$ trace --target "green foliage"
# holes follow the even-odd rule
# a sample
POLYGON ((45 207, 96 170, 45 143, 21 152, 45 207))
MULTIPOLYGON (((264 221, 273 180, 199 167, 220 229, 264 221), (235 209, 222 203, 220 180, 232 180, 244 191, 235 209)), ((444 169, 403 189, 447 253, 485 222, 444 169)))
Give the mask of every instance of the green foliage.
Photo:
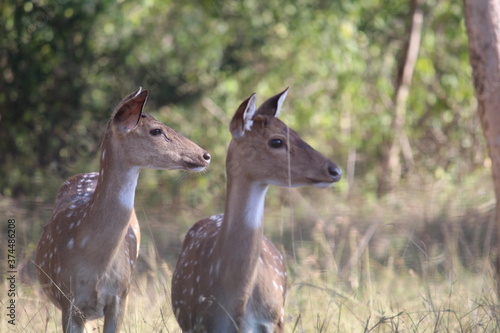
MULTIPOLYGON (((94 60, 95 56, 90 46, 91 34, 96 18, 107 4, 101 1, 87 2, 35 2, 15 1, 2 4, 1 18, 2 32, 0 62, 1 79, 0 84, 0 148, 2 152, 0 174, 0 187, 3 194, 17 195, 26 194, 42 188, 50 166, 59 164, 64 160, 64 150, 74 149, 80 140, 77 135, 86 133, 73 133, 76 123, 82 118, 83 110, 82 98, 86 88, 89 83, 85 77, 85 68, 94 60)), ((36 197, 36 192, 30 194, 36 197)))
MULTIPOLYGON (((309 142, 346 169, 348 156, 356 156, 354 168, 348 170, 358 185, 364 184, 373 189, 382 154, 381 147, 390 130, 394 81, 409 22, 409 2, 400 0, 389 2, 361 0, 348 2, 308 1, 285 2, 280 0, 258 1, 218 1, 182 2, 150 0, 139 3, 128 1, 73 1, 46 0, 41 2, 1 2, 2 30, 0 61, 0 193, 9 196, 26 195, 50 202, 58 185, 71 174, 98 169, 96 157, 105 124, 113 107, 123 96, 139 86, 151 91, 147 109, 166 123, 188 135, 212 153, 215 162, 206 178, 188 179, 190 186, 223 193, 225 149, 229 140, 227 129, 230 118, 241 101, 253 92, 258 92, 259 101, 289 86, 291 90, 282 117, 309 142)), ((406 129, 416 166, 407 165, 408 177, 440 177, 443 173, 457 179, 484 163, 485 151, 475 110, 461 4, 447 0, 427 2, 425 9, 423 38, 408 104, 406 129)), ((165 173, 149 173, 149 185, 159 180, 167 185, 174 176, 165 173)), ((155 196, 151 185, 145 188, 144 197, 155 196)), ((339 189, 346 192, 348 184, 342 184, 339 189)))

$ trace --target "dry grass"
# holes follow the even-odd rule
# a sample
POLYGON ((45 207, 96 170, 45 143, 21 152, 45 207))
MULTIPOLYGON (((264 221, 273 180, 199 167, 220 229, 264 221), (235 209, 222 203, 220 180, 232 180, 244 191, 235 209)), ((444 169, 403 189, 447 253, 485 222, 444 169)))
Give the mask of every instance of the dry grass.
MULTIPOLYGON (((287 302, 286 332, 497 332, 500 328, 500 317, 492 279, 492 269, 486 261, 483 265, 485 271, 481 274, 473 274, 466 272, 453 277, 436 276, 424 279, 410 271, 403 272, 368 261, 365 281, 355 289, 346 287, 345 281, 340 281, 330 272, 311 271, 302 264, 292 263, 290 268, 294 273, 290 281, 287 302)), ((127 317, 124 328, 124 332, 180 332, 171 311, 169 292, 169 278, 160 268, 156 275, 136 279, 136 286, 130 297, 127 317)), ((53 305, 46 303, 33 286, 20 285, 17 303, 17 324, 15 329, 6 323, 4 311, 0 328, 1 332, 62 332, 60 325, 60 313, 53 305)), ((98 327, 102 327, 102 321, 93 322, 95 332, 101 332, 98 327)))
MULTIPOLYGON (((492 266, 495 228, 491 214, 493 204, 490 184, 481 178, 459 189, 437 184, 414 192, 402 191, 381 201, 354 195, 352 200, 341 195, 304 190, 270 190, 266 210, 266 233, 287 254, 289 266, 289 287, 286 306, 286 332, 496 332, 500 330, 500 316, 492 266)), ((142 247, 143 263, 136 277, 130 297, 124 332, 180 332, 170 308, 170 269, 175 261, 166 256, 168 264, 157 255, 165 250, 161 242, 170 244, 167 250, 176 254, 180 241, 179 234, 183 234, 191 223, 203 216, 197 211, 179 216, 171 237, 146 241, 162 227, 161 211, 156 214, 152 208, 142 223, 145 240, 142 247)), ((17 324, 14 329, 6 320, 6 292, 2 290, 1 332, 61 332, 59 311, 38 295, 36 284, 23 283, 17 285, 17 324)), ((93 331, 102 332, 102 321, 96 321, 93 331)))

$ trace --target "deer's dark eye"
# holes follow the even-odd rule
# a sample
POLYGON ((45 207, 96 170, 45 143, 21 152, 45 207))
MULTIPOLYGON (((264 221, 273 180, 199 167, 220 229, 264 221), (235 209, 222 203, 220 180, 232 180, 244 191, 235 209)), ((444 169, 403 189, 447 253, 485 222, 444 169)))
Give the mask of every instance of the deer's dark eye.
POLYGON ((269 146, 273 148, 281 148, 283 145, 283 141, 284 140, 280 139, 274 138, 276 139, 271 139, 269 142, 269 146))
POLYGON ((156 136, 164 134, 162 133, 164 132, 160 129, 152 129, 151 131, 150 129, 150 133, 152 136, 156 136))

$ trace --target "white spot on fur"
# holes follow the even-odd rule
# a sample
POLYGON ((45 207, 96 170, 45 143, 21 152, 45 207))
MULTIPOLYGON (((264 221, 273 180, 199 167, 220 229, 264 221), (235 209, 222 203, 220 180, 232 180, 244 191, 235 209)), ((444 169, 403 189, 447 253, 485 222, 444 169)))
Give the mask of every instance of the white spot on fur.
POLYGON ((217 262, 215 269, 215 272, 217 276, 219 273, 221 261, 220 258, 217 262))
POLYGON ((80 246, 82 248, 84 248, 86 245, 89 239, 89 236, 87 236, 81 241, 80 246))
POLYGON ((69 248, 67 249, 72 249, 74 245, 74 240, 72 237, 68 242, 67 247, 69 248))

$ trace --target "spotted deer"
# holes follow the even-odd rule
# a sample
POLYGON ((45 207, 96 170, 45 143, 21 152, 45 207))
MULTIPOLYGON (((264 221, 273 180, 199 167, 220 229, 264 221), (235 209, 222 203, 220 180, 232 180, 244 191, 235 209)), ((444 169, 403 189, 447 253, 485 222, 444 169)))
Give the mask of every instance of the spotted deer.
POLYGON ((269 99, 256 109, 256 94, 252 95, 240 105, 229 125, 232 139, 229 145, 226 159, 227 191, 224 214, 201 220, 192 226, 185 237, 173 276, 171 293, 173 312, 183 332, 284 332, 284 309, 287 275, 284 257, 263 234, 263 217, 265 196, 269 185, 288 187, 307 186, 326 187, 340 180, 342 171, 334 163, 312 148, 282 122, 277 117, 287 94, 287 90, 269 99))
POLYGON ((210 155, 197 145, 172 129, 159 122, 142 110, 149 93, 145 90, 140 89, 121 101, 113 113, 102 142, 100 160, 100 172, 89 173, 76 175, 64 183, 58 193, 50 222, 45 225, 37 249, 35 261, 39 280, 47 296, 62 312, 63 332, 83 332, 86 321, 104 316, 104 333, 118 332, 124 316, 131 278, 139 251, 140 231, 134 208, 135 191, 140 168, 163 169, 181 169, 191 171, 202 171, 210 164, 210 155))

